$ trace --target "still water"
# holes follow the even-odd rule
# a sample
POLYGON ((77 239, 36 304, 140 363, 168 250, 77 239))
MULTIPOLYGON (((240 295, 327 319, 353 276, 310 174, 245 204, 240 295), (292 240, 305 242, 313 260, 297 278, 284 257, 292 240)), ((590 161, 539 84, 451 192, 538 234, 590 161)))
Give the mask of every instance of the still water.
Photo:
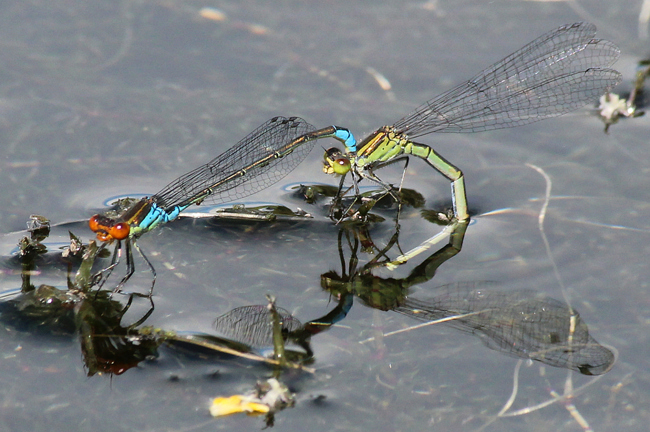
MULTIPOLYGON (((606 135, 591 106, 563 117, 519 128, 478 134, 420 137, 465 172, 471 218, 461 251, 437 262, 446 240, 394 270, 366 265, 385 256, 394 259, 401 254, 395 239, 394 208, 377 208, 386 221, 371 223, 367 232, 351 232, 328 221, 325 200, 312 204, 294 191, 302 184, 338 184, 322 172, 320 147, 280 183, 245 200, 247 207, 270 203, 313 214, 313 219, 235 222, 218 219, 182 219, 143 236, 139 243, 156 269, 155 309, 145 324, 167 330, 214 333, 213 320, 237 307, 266 304, 266 293, 303 324, 324 316, 337 306, 337 296, 325 290, 326 281, 371 280, 370 287, 407 286, 411 297, 448 305, 450 287, 477 287, 491 303, 533 290, 549 310, 569 303, 588 327, 590 337, 617 355, 614 366, 598 378, 535 362, 520 364, 479 331, 443 324, 387 335, 420 322, 374 302, 372 295, 359 290, 345 319, 311 339, 313 372, 290 370, 281 377, 296 395, 296 405, 275 415, 275 430, 482 430, 643 431, 648 427, 650 395, 648 269, 650 190, 647 186, 647 116, 619 122, 606 135), (560 402, 533 409, 567 390, 566 382, 573 383, 573 406, 560 402), (519 376, 515 400, 504 410, 513 391, 513 376, 519 376), (435 261, 435 266, 422 276, 421 265, 435 261), (543 230, 538 222, 547 201, 543 230)), ((379 2, 221 2, 215 5, 192 1, 46 2, 5 3, 1 22, 0 150, 0 231, 3 235, 2 293, 21 288, 20 267, 10 258, 31 214, 46 215, 56 226, 45 244, 54 249, 68 242, 68 229, 86 241, 93 237, 85 221, 119 197, 151 195, 180 175, 215 157, 272 116, 301 116, 318 128, 336 124, 350 128, 359 137, 400 118, 424 101, 448 89, 545 32, 567 23, 586 20, 598 25, 598 36, 616 42, 623 54, 614 67, 624 75, 617 92, 630 91, 636 63, 650 54, 638 24, 638 2, 379 2)), ((163 345, 154 357, 119 375, 86 375, 78 336, 63 327, 33 328, 4 314, 0 316, 0 429, 10 431, 53 430, 257 430, 264 427, 264 417, 234 416, 212 419, 207 409, 213 397, 244 393, 274 372, 268 366, 227 356, 207 356, 163 345)), ((449 182, 416 159, 409 165, 404 184, 425 200, 405 207, 400 219, 399 246, 406 252, 442 230, 423 216, 421 209, 436 209, 449 204, 449 182)), ((66 266, 51 262, 31 277, 32 283, 66 287, 66 266)), ((151 276, 141 260, 129 288, 146 292, 151 276)), ((148 303, 138 298, 123 320, 128 324, 146 311, 148 303)), ((381 178, 399 182, 400 167, 390 167, 381 178)))

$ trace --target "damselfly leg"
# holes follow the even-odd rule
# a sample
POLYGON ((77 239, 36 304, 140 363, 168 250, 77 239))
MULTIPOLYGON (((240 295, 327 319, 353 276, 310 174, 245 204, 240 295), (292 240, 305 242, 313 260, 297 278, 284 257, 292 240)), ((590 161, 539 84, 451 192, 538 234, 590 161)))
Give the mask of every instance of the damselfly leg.
MULTIPOLYGON (((112 274, 115 268, 121 263, 123 254, 125 262, 125 271, 124 275, 118 284, 113 289, 113 294, 118 293, 130 296, 127 305, 127 309, 131 303, 134 296, 139 297, 145 297, 151 299, 153 295, 153 290, 156 280, 157 275, 155 269, 147 257, 137 243, 136 238, 128 239, 116 241, 110 264, 96 273, 94 277, 94 282, 98 287, 98 292, 102 289, 112 274), (123 289, 127 282, 133 275, 135 271, 134 257, 132 247, 136 250, 137 253, 146 263, 152 275, 151 284, 146 294, 135 292, 124 292, 123 289)), ((105 248, 108 243, 104 243, 100 250, 105 248)))

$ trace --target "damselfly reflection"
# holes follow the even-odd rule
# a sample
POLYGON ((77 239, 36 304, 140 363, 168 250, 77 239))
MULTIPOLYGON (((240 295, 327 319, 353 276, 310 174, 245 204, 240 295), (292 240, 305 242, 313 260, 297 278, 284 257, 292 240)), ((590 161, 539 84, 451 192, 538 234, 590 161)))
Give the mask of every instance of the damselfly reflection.
POLYGON ((458 224, 452 232, 449 243, 433 253, 417 266, 405 278, 383 278, 372 274, 375 268, 391 265, 391 259, 387 254, 396 241, 395 236, 384 249, 374 251, 375 257, 364 266, 358 267, 360 246, 366 249, 375 247, 367 233, 354 229, 342 230, 339 236, 339 250, 342 266, 341 275, 333 271, 321 275, 321 286, 337 297, 344 293, 353 294, 369 307, 387 311, 395 311, 421 321, 433 323, 439 322, 479 337, 486 346, 509 356, 538 361, 552 366, 575 370, 586 375, 598 375, 606 372, 614 365, 615 357, 611 351, 598 343, 590 334, 587 326, 576 311, 564 303, 531 290, 499 291, 497 283, 474 282, 455 283, 431 289, 432 296, 428 298, 417 298, 410 294, 410 288, 432 280, 439 266, 460 252, 467 224, 458 224), (346 270, 345 253, 348 248, 350 255, 346 270))

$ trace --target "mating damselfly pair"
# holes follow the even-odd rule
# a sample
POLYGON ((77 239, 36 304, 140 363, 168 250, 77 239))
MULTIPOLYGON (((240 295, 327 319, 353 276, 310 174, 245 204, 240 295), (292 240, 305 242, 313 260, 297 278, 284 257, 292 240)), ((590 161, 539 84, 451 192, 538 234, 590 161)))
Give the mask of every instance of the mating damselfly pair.
POLYGON ((127 272, 114 289, 120 292, 134 271, 131 244, 147 262, 153 274, 149 295, 153 292, 156 271, 135 242, 142 234, 177 218, 181 212, 193 204, 230 202, 241 199, 268 187, 283 178, 306 158, 317 139, 331 137, 346 145, 344 151, 329 149, 325 155, 325 172, 341 176, 335 204, 351 190, 359 198, 358 182, 366 178, 380 185, 390 195, 399 201, 399 193, 375 174, 376 170, 412 155, 424 160, 451 182, 453 218, 461 222, 469 218, 463 172, 430 147, 412 140, 433 132, 457 133, 482 131, 519 126, 566 113, 593 102, 620 82, 620 73, 607 67, 616 61, 621 52, 612 42, 595 39, 596 26, 588 23, 577 23, 560 27, 540 37, 451 90, 430 100, 391 126, 381 127, 359 143, 347 128, 332 126, 318 130, 299 117, 273 117, 231 148, 208 163, 176 179, 155 195, 138 200, 123 201, 117 210, 90 218, 90 227, 105 244, 116 243, 111 265, 100 272, 107 276, 125 252, 127 272), (352 179, 352 186, 346 190, 344 181, 349 172, 352 179))

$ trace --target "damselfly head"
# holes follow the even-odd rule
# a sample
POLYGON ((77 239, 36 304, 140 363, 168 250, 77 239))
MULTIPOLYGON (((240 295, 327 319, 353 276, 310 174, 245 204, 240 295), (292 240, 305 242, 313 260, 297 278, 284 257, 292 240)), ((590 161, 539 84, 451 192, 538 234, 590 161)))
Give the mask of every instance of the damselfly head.
POLYGON ((350 279, 339 275, 334 271, 330 271, 321 275, 321 287, 332 294, 335 295, 346 292, 349 292, 350 288, 350 279))
POLYGON ((95 232, 98 240, 103 241, 122 240, 128 237, 130 232, 130 227, 128 223, 124 222, 117 222, 98 214, 96 214, 89 219, 89 226, 92 231, 95 232))
POLYGON ((323 172, 328 174, 339 175, 344 175, 348 173, 351 168, 351 164, 350 159, 341 152, 341 150, 335 147, 333 147, 326 150, 324 156, 324 161, 323 172))

